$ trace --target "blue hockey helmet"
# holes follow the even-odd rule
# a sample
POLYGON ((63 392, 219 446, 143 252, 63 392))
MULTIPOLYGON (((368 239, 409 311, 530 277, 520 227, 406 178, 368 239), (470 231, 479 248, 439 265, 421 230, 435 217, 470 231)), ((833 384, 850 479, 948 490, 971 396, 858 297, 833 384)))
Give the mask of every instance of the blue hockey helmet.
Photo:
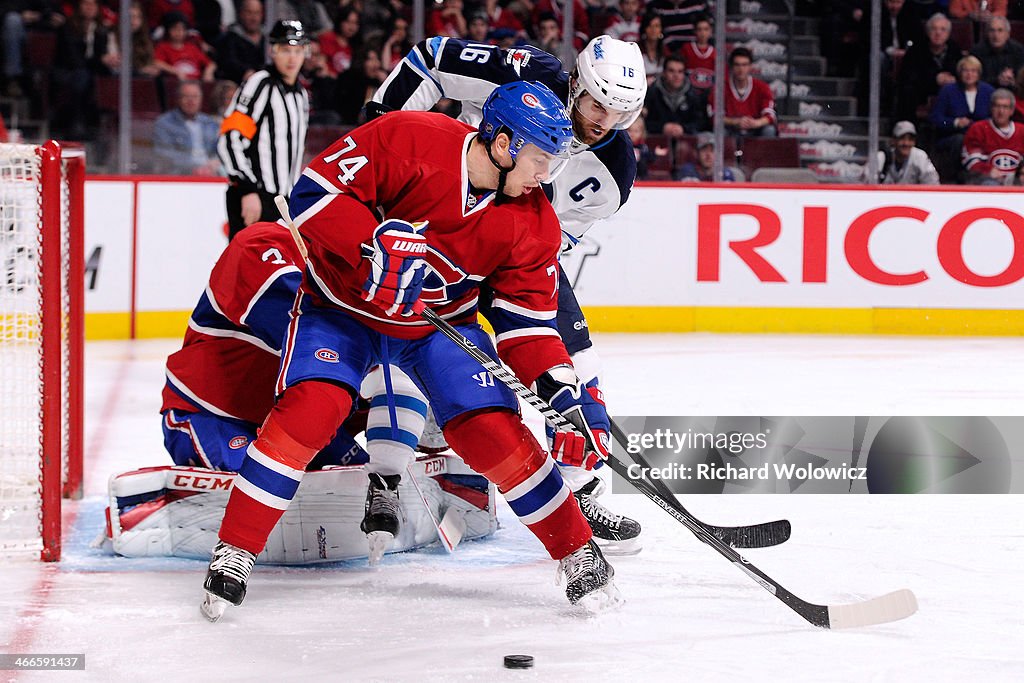
POLYGON ((527 144, 532 144, 543 151, 558 157, 567 157, 573 140, 572 124, 566 111, 564 103, 546 86, 540 83, 517 81, 500 86, 491 92, 483 106, 479 133, 482 140, 490 141, 503 129, 511 138, 510 153, 514 161, 521 149, 527 144))

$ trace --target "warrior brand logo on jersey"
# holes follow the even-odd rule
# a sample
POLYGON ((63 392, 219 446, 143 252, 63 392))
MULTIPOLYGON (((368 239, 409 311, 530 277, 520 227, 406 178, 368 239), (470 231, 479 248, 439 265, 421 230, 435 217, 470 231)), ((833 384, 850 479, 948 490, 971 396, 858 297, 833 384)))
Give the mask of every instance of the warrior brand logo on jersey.
POLYGON ((527 106, 531 108, 537 108, 539 105, 539 100, 534 94, 530 93, 524 93, 521 98, 522 102, 527 106))
POLYGON ((527 50, 521 49, 514 49, 508 51, 505 58, 506 64, 510 65, 518 76, 522 75, 521 70, 526 67, 532 55, 527 50))
POLYGON ((314 357, 322 361, 332 363, 338 363, 340 357, 337 352, 326 348, 321 348, 314 352, 314 357))
POLYGON ((236 436, 229 440, 228 445, 230 449, 237 450, 243 448, 247 446, 249 442, 248 437, 240 435, 236 436))

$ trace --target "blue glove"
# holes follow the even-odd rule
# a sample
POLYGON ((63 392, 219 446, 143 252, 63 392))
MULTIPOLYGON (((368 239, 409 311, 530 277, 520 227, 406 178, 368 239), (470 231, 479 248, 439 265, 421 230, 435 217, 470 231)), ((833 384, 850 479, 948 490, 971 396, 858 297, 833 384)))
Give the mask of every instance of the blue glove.
MULTIPOLYGON (((552 457, 561 464, 582 467, 589 470, 608 457, 612 449, 609 436, 610 424, 602 394, 597 387, 586 387, 566 381, 568 377, 554 377, 549 370, 536 381, 537 393, 574 425, 579 432, 556 431, 549 434, 552 457)), ((562 368, 555 368, 555 375, 563 375, 562 368)))
POLYGON ((422 233, 427 226, 426 222, 412 224, 402 220, 390 219, 383 222, 374 230, 372 244, 362 245, 364 256, 372 261, 371 271, 364 286, 365 300, 374 303, 391 316, 400 310, 403 316, 410 316, 422 290, 426 266, 425 258, 427 247, 426 237, 422 233))

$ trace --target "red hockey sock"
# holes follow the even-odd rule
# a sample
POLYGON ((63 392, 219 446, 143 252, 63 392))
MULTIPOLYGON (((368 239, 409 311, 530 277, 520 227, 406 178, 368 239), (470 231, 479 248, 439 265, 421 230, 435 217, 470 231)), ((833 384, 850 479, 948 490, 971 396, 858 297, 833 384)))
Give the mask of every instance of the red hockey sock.
POLYGON ((553 559, 561 559, 582 546, 592 537, 592 532, 573 495, 563 481, 557 468, 516 414, 506 410, 488 410, 468 413, 451 420, 444 428, 445 439, 467 464, 496 484, 520 519, 543 544, 553 559))
POLYGON ((250 446, 232 490, 219 534, 222 541, 256 554, 261 552, 273 528, 287 508, 297 489, 305 468, 319 450, 329 443, 351 407, 351 395, 342 387, 322 382, 304 382, 289 388, 268 416, 256 440, 250 446))

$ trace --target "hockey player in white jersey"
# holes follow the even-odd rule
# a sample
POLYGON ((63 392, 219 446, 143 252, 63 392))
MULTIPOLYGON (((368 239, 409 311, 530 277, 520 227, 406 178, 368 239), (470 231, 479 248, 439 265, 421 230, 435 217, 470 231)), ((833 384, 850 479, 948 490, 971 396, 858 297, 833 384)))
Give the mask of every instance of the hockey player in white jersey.
MULTIPOLYGON (((368 111, 429 110, 443 97, 462 102, 461 121, 477 126, 485 98, 499 85, 518 80, 542 82, 567 103, 575 137, 570 159, 544 188, 560 221, 563 235, 563 252, 570 250, 593 224, 615 213, 627 201, 635 178, 636 166, 633 146, 625 130, 639 117, 646 93, 646 78, 641 52, 636 45, 601 35, 590 42, 579 56, 571 74, 565 72, 559 59, 535 47, 506 48, 435 36, 419 43, 397 66, 367 106, 368 111)), ((563 468, 563 477, 574 492, 599 544, 610 554, 631 554, 639 551, 640 525, 634 520, 613 513, 595 500, 604 488, 602 480, 582 468, 563 468)), ((580 379, 596 393, 600 362, 590 340, 587 323, 564 272, 560 271, 557 324, 580 379)))

